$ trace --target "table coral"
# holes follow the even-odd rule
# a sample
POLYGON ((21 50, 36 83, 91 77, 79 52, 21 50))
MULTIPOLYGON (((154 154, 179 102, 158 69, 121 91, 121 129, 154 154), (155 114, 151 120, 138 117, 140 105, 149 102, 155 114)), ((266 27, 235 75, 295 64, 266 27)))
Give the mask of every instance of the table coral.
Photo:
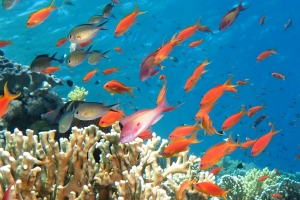
POLYGON ((158 158, 162 158, 161 153, 168 142, 154 135, 145 145, 141 139, 137 139, 130 143, 122 144, 119 141, 120 134, 116 132, 112 129, 111 133, 106 134, 102 132, 95 126, 90 126, 83 129, 73 128, 69 139, 61 138, 59 142, 54 141, 56 130, 41 132, 36 136, 32 130, 27 130, 25 135, 16 128, 13 133, 7 131, 4 133, 5 137, 5 143, 1 140, 0 157, 0 198, 2 198, 7 187, 14 182, 14 189, 12 193, 12 198, 61 200, 66 198, 73 199, 96 199, 100 200, 115 199, 121 200, 146 199, 171 199, 169 194, 172 189, 167 187, 168 177, 173 174, 180 173, 185 174, 189 176, 192 163, 200 161, 194 156, 188 156, 186 152, 179 156, 176 162, 171 164, 170 159, 166 160, 166 167, 163 168, 158 165, 158 158), (99 163, 96 162, 93 154, 96 147, 101 150, 99 163))

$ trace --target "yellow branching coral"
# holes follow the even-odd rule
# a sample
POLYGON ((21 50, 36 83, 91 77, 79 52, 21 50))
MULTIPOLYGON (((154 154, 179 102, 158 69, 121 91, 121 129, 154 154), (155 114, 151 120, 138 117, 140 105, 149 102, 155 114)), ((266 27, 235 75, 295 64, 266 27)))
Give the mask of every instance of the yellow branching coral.
POLYGON ((77 86, 75 86, 74 90, 71 91, 68 95, 68 100, 71 101, 78 100, 83 101, 85 100, 85 96, 89 95, 88 94, 88 90, 87 92, 84 87, 81 87, 81 88, 77 86))

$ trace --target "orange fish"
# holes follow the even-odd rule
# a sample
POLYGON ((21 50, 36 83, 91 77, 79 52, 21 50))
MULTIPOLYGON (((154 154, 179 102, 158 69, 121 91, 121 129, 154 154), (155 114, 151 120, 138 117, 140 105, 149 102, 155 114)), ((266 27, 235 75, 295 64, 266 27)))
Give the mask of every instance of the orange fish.
POLYGON ((227 87, 226 91, 236 93, 238 92, 236 88, 232 87, 228 88, 227 87))
POLYGON ((264 23, 265 18, 266 16, 265 15, 261 17, 260 21, 260 25, 263 25, 264 23))
POLYGON ((176 42, 180 42, 180 43, 186 40, 193 35, 196 31, 197 30, 199 29, 200 25, 200 18, 199 18, 196 24, 188 27, 184 29, 178 34, 177 39, 180 40, 176 42))
POLYGON ((196 120, 202 120, 204 113, 207 114, 211 111, 214 105, 213 103, 212 105, 211 105, 208 107, 204 109, 201 109, 199 110, 194 118, 196 120))
POLYGON ((102 74, 105 75, 111 74, 115 72, 118 72, 119 70, 119 68, 112 67, 114 68, 108 68, 102 71, 102 74))
POLYGON ((43 8, 30 14, 28 18, 28 20, 26 26, 27 28, 31 28, 36 26, 40 24, 46 19, 49 17, 51 11, 58 9, 58 8, 54 6, 54 0, 53 0, 49 7, 43 8))
POLYGON ((259 176, 257 180, 260 181, 264 181, 270 177, 268 176, 260 176, 260 178, 259 176))
POLYGON ((122 19, 121 20, 118 24, 115 30, 114 34, 117 38, 118 37, 122 35, 134 24, 136 20, 136 16, 146 13, 147 12, 142 12, 138 10, 138 5, 137 2, 133 12, 129 14, 122 19))
POLYGON ((162 74, 162 75, 159 76, 159 80, 165 81, 166 80, 166 76, 162 74))
POLYGON ((219 28, 220 31, 226 30, 228 27, 232 25, 238 16, 240 11, 242 11, 246 9, 242 4, 242 0, 240 0, 240 4, 239 2, 238 7, 236 7, 227 12, 223 17, 220 23, 219 28))
POLYGON ((162 154, 163 157, 167 158, 175 156, 179 155, 178 154, 178 153, 189 150, 189 145, 191 144, 195 144, 201 142, 197 140, 197 133, 194 133, 189 139, 185 138, 180 138, 176 140, 171 142, 164 150, 162 154))
POLYGON ((217 164, 229 151, 230 150, 229 148, 233 146, 237 146, 241 145, 239 143, 235 143, 232 139, 232 135, 230 133, 229 137, 226 142, 222 142, 215 145, 206 151, 201 160, 200 166, 200 170, 206 170, 217 164))
POLYGON ((82 81, 85 82, 89 81, 98 71, 97 67, 96 69, 93 70, 87 73, 84 77, 82 81))
POLYGON ((65 37, 63 38, 62 38, 57 41, 55 46, 58 47, 59 47, 65 44, 68 39, 69 38, 65 37))
POLYGON ((9 105, 10 101, 11 101, 19 97, 21 95, 20 91, 18 94, 11 94, 8 89, 8 82, 6 82, 4 86, 4 94, 0 100, 0 117, 1 119, 4 114, 5 116, 5 114, 8 110, 9 109, 9 105))
POLYGON ((252 156, 256 156, 258 155, 267 147, 273 136, 274 135, 281 131, 282 130, 276 131, 274 130, 274 126, 272 123, 272 128, 270 132, 266 134, 259 138, 255 144, 254 144, 252 148, 251 153, 252 156))
POLYGON ((274 197, 274 200, 281 199, 284 197, 282 195, 278 193, 274 193, 273 195, 272 193, 272 197, 274 197))
POLYGON ((123 50, 119 47, 115 47, 114 50, 120 53, 123 53, 123 50))
POLYGON ((258 139, 254 140, 249 139, 251 138, 246 138, 246 142, 245 142, 241 145, 241 149, 245 149, 249 148, 253 146, 257 140, 258 139))
POLYGON ((188 47, 191 48, 193 48, 199 45, 203 42, 204 39, 200 39, 202 40, 197 40, 190 43, 188 47))
POLYGON ((198 81, 198 78, 196 76, 192 75, 188 78, 188 79, 185 84, 184 89, 185 92, 189 92, 190 90, 194 88, 194 87, 198 81))
POLYGON ((200 108, 203 109, 208 107, 215 103, 223 94, 225 91, 226 90, 231 87, 237 87, 234 85, 232 85, 231 80, 233 76, 232 76, 222 85, 218 85, 213 88, 206 93, 203 97, 200 103, 200 108))
POLYGON ((226 131, 233 127, 236 124, 240 121, 243 115, 247 114, 247 111, 245 111, 245 107, 243 104, 241 111, 238 113, 232 115, 225 120, 222 126, 222 131, 226 131))
POLYGON ((101 118, 99 122, 99 126, 102 127, 108 127, 112 125, 116 122, 121 120, 123 115, 124 117, 125 115, 123 111, 109 111, 102 117, 101 118))
POLYGON ((195 75, 195 76, 200 78, 201 74, 205 73, 206 72, 208 71, 204 70, 204 67, 212 63, 210 61, 209 63, 207 56, 204 61, 200 65, 199 64, 195 70, 194 69, 193 75, 195 75))
POLYGON ((183 138, 183 137, 191 135, 194 131, 198 131, 199 130, 198 123, 197 121, 195 124, 196 125, 190 126, 192 125, 183 125, 176 128, 175 129, 169 136, 169 139, 173 141, 174 140, 178 139, 179 138, 183 138))
POLYGON ((201 123, 200 127, 205 130, 204 131, 205 136, 207 133, 210 136, 214 134, 214 133, 219 134, 213 126, 212 124, 212 120, 210 120, 210 118, 207 113, 202 113, 203 117, 202 115, 201 123))
POLYGON ((266 108, 264 104, 260 106, 255 106, 251 108, 248 110, 248 115, 247 113, 248 117, 251 117, 262 109, 265 108, 266 108))
POLYGON ((214 174, 215 175, 219 174, 219 173, 223 168, 223 166, 219 166, 221 167, 217 167, 213 169, 208 173, 210 174, 214 174))
POLYGON ((186 180, 180 184, 180 187, 176 194, 176 200, 184 200, 185 198, 185 189, 194 184, 196 184, 197 180, 195 179, 194 179, 190 181, 188 180, 186 180))
POLYGON ((273 54, 277 54, 276 49, 271 49, 273 50, 270 49, 268 50, 266 50, 261 53, 256 59, 257 62, 259 62, 266 59, 267 58, 273 54))
POLYGON ((237 81, 237 85, 242 86, 247 84, 249 80, 250 79, 245 79, 244 81, 240 80, 237 81))
POLYGON ((173 47, 177 45, 176 43, 181 40, 176 38, 176 34, 174 34, 170 41, 161 47, 158 51, 155 57, 154 58, 154 64, 156 64, 160 63, 167 58, 170 52, 172 51, 173 47))
POLYGON ((0 48, 4 47, 8 45, 13 45, 12 40, 13 39, 11 39, 7 41, 1 40, 0 41, 0 48))
POLYGON ((225 191, 220 187, 219 186, 214 184, 210 182, 200 182, 195 185, 195 187, 198 191, 207 195, 213 196, 216 197, 222 197, 226 200, 228 199, 226 198, 227 193, 231 190, 225 191))
POLYGON ((120 82, 115 80, 110 80, 112 81, 109 81, 102 87, 112 95, 116 94, 114 93, 123 94, 125 92, 127 92, 130 96, 134 98, 133 92, 132 90, 137 87, 128 87, 124 84, 120 82))
POLYGON ((273 77, 280 79, 285 80, 285 76, 279 73, 275 73, 275 72, 271 74, 273 77))
POLYGON ((54 67, 52 66, 48 67, 44 70, 40 73, 42 74, 52 74, 59 70, 61 70, 60 64, 58 67, 54 67))

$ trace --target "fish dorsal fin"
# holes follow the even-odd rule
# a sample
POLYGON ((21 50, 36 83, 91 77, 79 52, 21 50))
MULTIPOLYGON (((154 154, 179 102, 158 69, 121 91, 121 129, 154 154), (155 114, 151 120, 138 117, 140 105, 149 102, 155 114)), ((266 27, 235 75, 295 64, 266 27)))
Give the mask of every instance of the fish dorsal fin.
POLYGON ((36 13, 37 13, 37 11, 33 11, 35 12, 30 13, 28 17, 29 20, 32 16, 33 15, 36 13))
POLYGON ((45 57, 49 58, 49 55, 47 54, 44 54, 36 56, 36 58, 41 58, 45 57))

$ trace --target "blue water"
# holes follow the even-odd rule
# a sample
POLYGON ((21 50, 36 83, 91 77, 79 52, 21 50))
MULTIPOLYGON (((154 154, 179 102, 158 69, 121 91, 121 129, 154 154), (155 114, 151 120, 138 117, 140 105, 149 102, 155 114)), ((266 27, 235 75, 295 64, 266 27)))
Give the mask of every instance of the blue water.
MULTIPOLYGON (((156 104, 156 98, 162 84, 158 79, 158 75, 148 80, 149 86, 144 82, 140 82, 139 77, 140 62, 147 54, 157 49, 164 42, 168 41, 173 35, 189 25, 194 25, 201 15, 201 24, 206 25, 214 31, 213 35, 208 33, 198 32, 181 46, 175 47, 170 56, 175 56, 180 62, 176 63, 169 59, 162 62, 165 67, 161 73, 167 75, 167 98, 170 103, 176 105, 179 101, 185 104, 165 116, 151 128, 161 137, 166 138, 175 127, 184 124, 195 124, 193 118, 199 109, 199 103, 203 95, 215 85, 224 83, 230 74, 234 74, 233 82, 250 78, 249 85, 237 87, 237 94, 227 92, 220 98, 210 114, 214 127, 219 130, 225 118, 239 111, 242 105, 255 106, 264 103, 267 107, 251 118, 244 116, 239 124, 226 132, 227 136, 231 132, 242 141, 247 137, 255 139, 270 131, 269 122, 275 123, 275 130, 283 130, 273 137, 272 141, 263 153, 256 157, 245 156, 243 151, 239 149, 230 156, 234 159, 243 160, 247 163, 254 162, 256 166, 295 172, 300 170, 300 160, 295 157, 300 152, 299 123, 296 115, 300 114, 299 97, 300 99, 299 41, 299 3, 282 1, 244 1, 244 6, 251 6, 246 10, 241 12, 234 24, 225 31, 219 32, 218 27, 222 16, 233 7, 237 5, 238 1, 215 1, 178 0, 168 1, 149 1, 143 0, 138 2, 140 10, 148 12, 137 17, 137 23, 132 26, 127 34, 117 38, 113 36, 114 30, 118 22, 127 14, 132 12, 136 2, 123 0, 120 5, 116 5, 113 12, 117 19, 112 19, 104 26, 110 30, 100 32, 94 39, 93 49, 98 49, 103 51, 110 50, 108 54, 109 60, 104 59, 98 66, 100 71, 109 67, 121 67, 120 72, 109 76, 104 76, 100 73, 87 83, 81 81, 85 73, 95 68, 86 62, 74 68, 68 69, 66 65, 62 66, 63 70, 56 73, 59 78, 70 77, 76 85, 85 87, 89 92, 86 101, 92 101, 105 102, 109 104, 121 102, 121 107, 128 116, 134 112, 128 101, 139 109, 154 108, 156 104), (140 87, 140 91, 134 90, 135 99, 127 95, 118 95, 112 96, 102 88, 104 83, 114 79, 123 82, 127 85, 140 87), (192 91, 185 93, 183 88, 186 81, 198 64, 203 61, 207 56, 212 63, 205 68, 210 71, 205 73, 192 91), (256 58, 263 50, 277 48, 278 53, 261 62, 256 62, 256 58), (266 114, 269 118, 260 124, 257 132, 251 127, 256 118, 262 114, 266 114), (189 43, 203 38, 204 42, 199 47, 192 49, 188 48, 189 43), (276 72, 286 75, 286 81, 276 79, 269 74, 276 72), (284 32, 284 25, 289 19, 293 19, 293 26, 284 32), (120 54, 113 50, 114 47, 121 47, 125 53, 120 54), (259 21, 262 15, 266 15, 265 24, 261 26, 259 21), (100 80, 100 84, 94 85, 95 80, 100 80)), ((101 14, 103 7, 110 1, 73 1, 75 6, 63 5, 61 1, 56 1, 55 5, 62 6, 59 10, 53 11, 48 19, 38 26, 30 29, 26 28, 26 24, 29 13, 49 5, 51 1, 20 1, 11 11, 0 10, 1 40, 13 39, 14 46, 8 46, 3 49, 7 57, 28 66, 37 55, 58 52, 58 56, 69 54, 68 44, 56 49, 55 44, 58 39, 65 37, 74 26, 86 23, 89 17, 95 14, 101 14)), ((198 134, 204 142, 192 146, 190 152, 198 156, 214 144, 221 141, 227 137, 213 136, 204 136, 200 130, 198 134)), ((66 86, 53 88, 60 96, 65 98, 72 89, 66 86)))

